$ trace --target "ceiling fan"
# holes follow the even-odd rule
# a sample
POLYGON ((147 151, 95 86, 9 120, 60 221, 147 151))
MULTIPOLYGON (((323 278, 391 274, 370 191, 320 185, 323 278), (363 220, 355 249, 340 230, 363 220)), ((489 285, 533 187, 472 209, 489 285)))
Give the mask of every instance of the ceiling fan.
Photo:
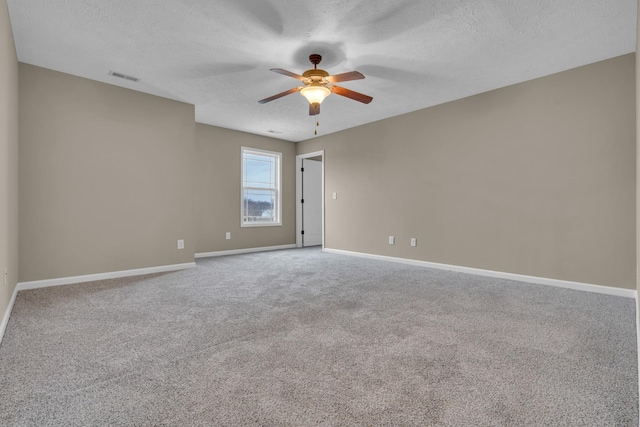
POLYGON ((362 79, 366 77, 359 72, 354 71, 333 75, 317 67, 322 58, 320 54, 313 54, 308 57, 310 61, 315 67, 306 71, 301 75, 279 68, 269 69, 271 71, 294 78, 303 82, 304 86, 296 87, 286 91, 258 101, 260 105, 299 91, 309 102, 309 115, 319 115, 321 102, 329 95, 333 93, 367 104, 374 98, 336 85, 333 83, 362 79))

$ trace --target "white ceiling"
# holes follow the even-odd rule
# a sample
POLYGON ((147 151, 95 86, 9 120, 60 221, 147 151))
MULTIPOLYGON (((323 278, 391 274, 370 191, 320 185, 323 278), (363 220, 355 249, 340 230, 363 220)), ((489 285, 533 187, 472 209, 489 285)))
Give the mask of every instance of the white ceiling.
POLYGON ((372 96, 374 100, 367 105, 333 94, 322 103, 319 134, 326 134, 636 51, 636 0, 295 0, 21 0, 7 0, 19 61, 195 105, 197 122, 293 141, 313 138, 314 120, 308 116, 308 103, 297 93, 260 106, 258 100, 300 85, 300 81, 268 71, 272 68, 283 68, 299 74, 312 67, 307 58, 312 52, 324 55, 320 67, 333 74, 359 70, 367 79, 340 83, 344 87, 372 96), (141 78, 137 84, 108 75, 110 70, 141 78))

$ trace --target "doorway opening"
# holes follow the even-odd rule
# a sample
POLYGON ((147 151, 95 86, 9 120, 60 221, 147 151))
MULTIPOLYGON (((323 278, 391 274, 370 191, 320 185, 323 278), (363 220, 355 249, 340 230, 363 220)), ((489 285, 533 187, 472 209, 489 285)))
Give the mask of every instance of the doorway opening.
POLYGON ((324 247, 324 150, 296 156, 296 247, 320 246, 324 247))

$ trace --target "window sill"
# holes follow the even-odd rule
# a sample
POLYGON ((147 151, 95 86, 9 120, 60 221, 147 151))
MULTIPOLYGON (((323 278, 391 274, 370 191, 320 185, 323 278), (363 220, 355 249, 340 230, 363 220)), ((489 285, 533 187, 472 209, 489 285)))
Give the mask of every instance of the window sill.
POLYGON ((242 222, 241 227, 251 228, 252 227, 275 227, 282 226, 282 223, 243 223, 242 222))

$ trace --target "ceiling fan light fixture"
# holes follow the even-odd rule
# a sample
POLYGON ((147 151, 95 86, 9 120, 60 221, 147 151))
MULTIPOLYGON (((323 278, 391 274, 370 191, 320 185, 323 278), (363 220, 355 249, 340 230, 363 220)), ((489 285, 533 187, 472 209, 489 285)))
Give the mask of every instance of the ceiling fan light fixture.
POLYGON ((315 104, 315 103, 319 104, 332 92, 327 87, 323 86, 310 85, 305 87, 300 90, 301 95, 302 95, 307 99, 310 104, 315 104))

